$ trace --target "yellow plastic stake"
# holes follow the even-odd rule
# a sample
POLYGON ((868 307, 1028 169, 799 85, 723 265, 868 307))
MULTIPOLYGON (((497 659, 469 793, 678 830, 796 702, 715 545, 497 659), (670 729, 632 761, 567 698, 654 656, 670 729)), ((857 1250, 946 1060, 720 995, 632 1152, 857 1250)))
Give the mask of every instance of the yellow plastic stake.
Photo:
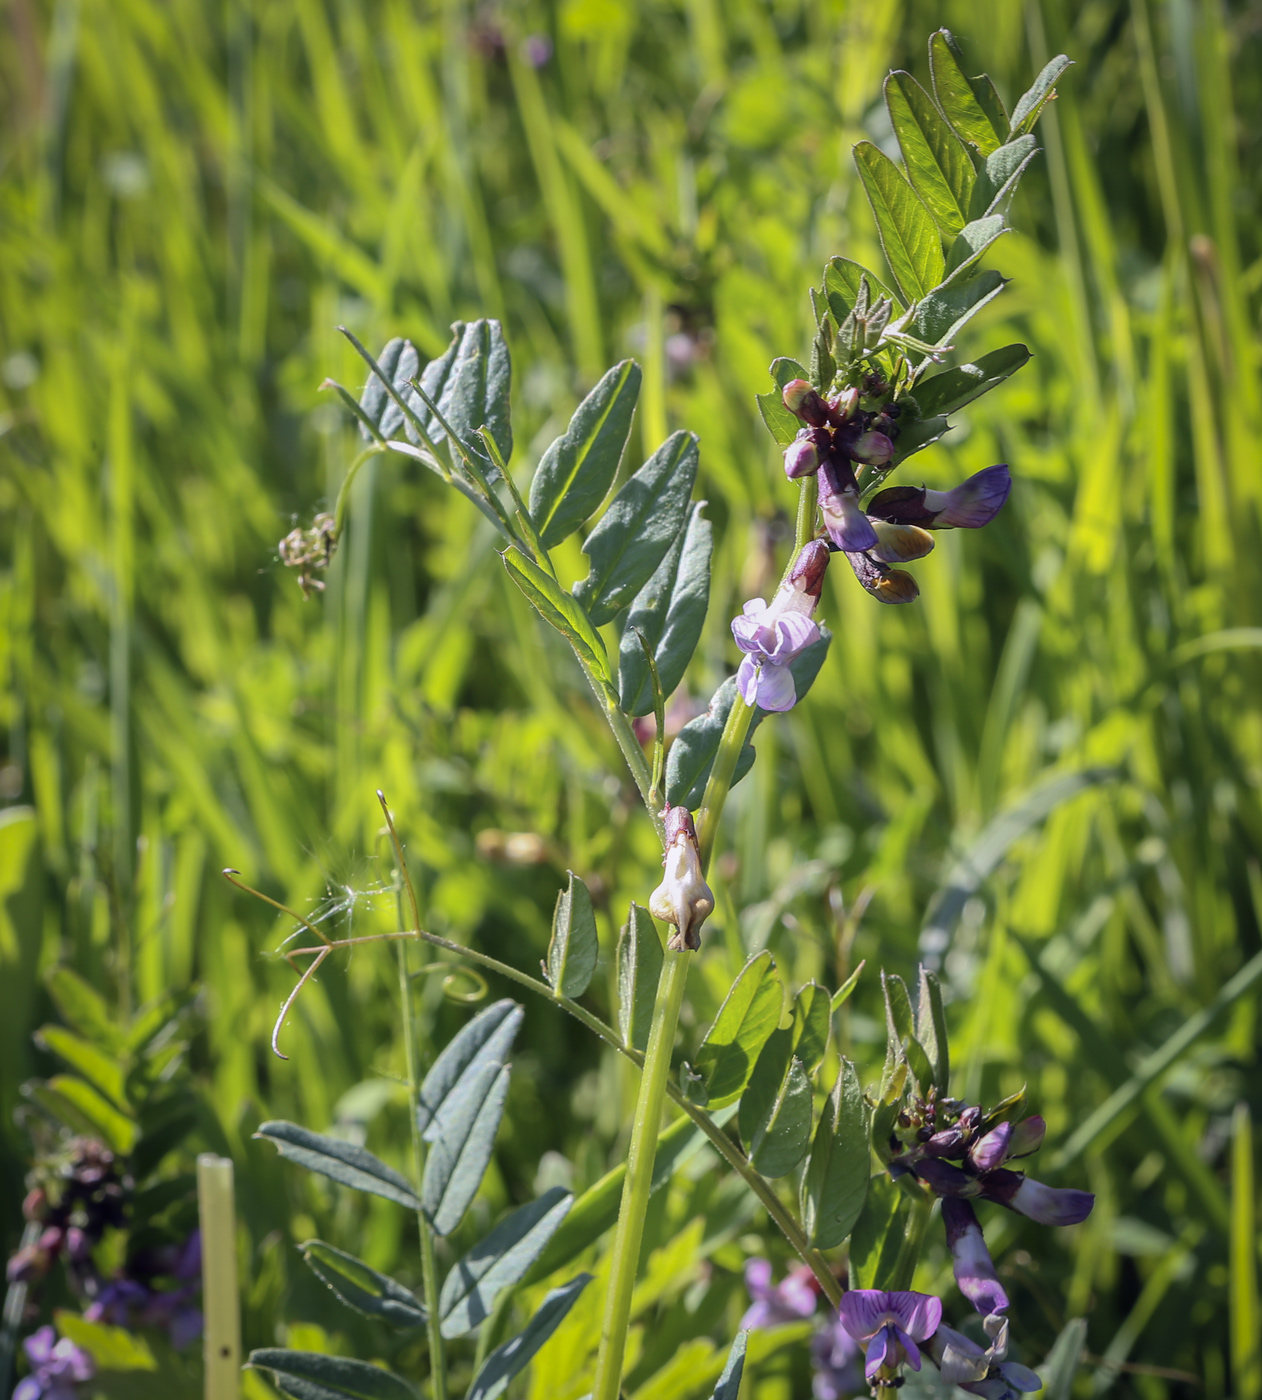
POLYGON ((202 1245, 205 1379, 204 1400, 239 1400, 241 1356, 233 1166, 232 1160, 211 1154, 200 1154, 197 1161, 198 1198, 202 1245))

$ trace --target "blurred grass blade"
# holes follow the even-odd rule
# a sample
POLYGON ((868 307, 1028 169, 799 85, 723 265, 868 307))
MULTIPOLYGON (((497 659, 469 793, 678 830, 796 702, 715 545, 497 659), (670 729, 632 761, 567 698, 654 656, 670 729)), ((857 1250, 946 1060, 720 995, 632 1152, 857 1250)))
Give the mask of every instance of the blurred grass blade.
POLYGON ((423 1327, 426 1319, 425 1309, 411 1292, 395 1280, 376 1271, 359 1259, 319 1240, 311 1240, 299 1246, 305 1260, 315 1273, 345 1305, 365 1315, 378 1318, 400 1328, 423 1327))
POLYGON ((1258 1270, 1258 1243, 1252 1121, 1248 1103, 1243 1100, 1236 1105, 1233 1116, 1231 1198, 1232 1220, 1229 1259, 1229 1301, 1231 1344, 1231 1362, 1235 1396, 1242 1400, 1257 1400, 1262 1393, 1262 1311, 1259 1307, 1258 1270))
POLYGON ((1087 1319, 1075 1318, 1067 1322, 1058 1335, 1044 1362, 1037 1369, 1044 1385, 1043 1400, 1069 1400, 1075 1378, 1087 1340, 1087 1319))
POLYGON ((352 1143, 312 1132, 295 1124, 281 1120, 271 1120, 261 1124, 253 1136, 270 1142, 278 1148, 281 1156, 353 1189, 381 1196, 411 1210, 418 1209, 419 1202, 408 1180, 369 1151, 352 1143))

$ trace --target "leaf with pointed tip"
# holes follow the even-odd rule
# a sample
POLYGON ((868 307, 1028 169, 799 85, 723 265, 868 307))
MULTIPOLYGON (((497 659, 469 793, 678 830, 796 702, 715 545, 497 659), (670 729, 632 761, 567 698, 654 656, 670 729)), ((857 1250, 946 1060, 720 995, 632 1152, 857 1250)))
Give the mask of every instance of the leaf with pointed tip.
POLYGON ((845 321, 860 300, 862 281, 866 279, 868 286, 869 307, 882 297, 892 302, 894 316, 902 315, 904 308, 898 297, 872 272, 851 260, 834 255, 825 267, 823 278, 823 288, 833 315, 839 324, 845 321))
POLYGON ((1038 149, 1035 139, 1031 134, 1005 144, 992 153, 978 172, 968 212, 970 223, 996 215, 1005 216, 1013 195, 1022 176, 1038 149))
POLYGON ((738 1400, 740 1389, 748 1335, 748 1330, 741 1330, 737 1334, 730 1349, 726 1363, 713 1393, 712 1400, 738 1400))
POLYGON ((558 1327, 592 1277, 586 1273, 582 1273, 566 1284, 550 1291, 528 1324, 518 1335, 499 1347, 488 1356, 468 1392, 465 1400, 494 1400, 503 1393, 512 1379, 525 1367, 558 1327))
POLYGON ((346 1141, 315 1133, 298 1125, 282 1120, 272 1120, 261 1124, 253 1136, 274 1143, 282 1156, 348 1187, 383 1197, 414 1211, 419 1203, 407 1178, 387 1165, 366 1149, 346 1141))
MULTIPOLYGON (((666 776, 667 799, 671 805, 683 805, 693 809, 700 804, 726 721, 737 695, 735 677, 729 677, 715 692, 705 713, 686 724, 673 742, 667 755, 666 776)), ((824 663, 833 635, 827 627, 820 626, 820 639, 802 651, 790 664, 798 703, 807 695, 824 663)), ((757 755, 750 740, 769 712, 758 707, 750 724, 745 745, 738 757, 732 780, 733 787, 748 773, 757 755)))
POLYGON ((930 68, 933 88, 939 106, 961 140, 975 147, 984 158, 1005 142, 1009 129, 1006 117, 997 126, 993 85, 985 78, 971 80, 966 76, 959 58, 959 50, 948 30, 940 30, 931 37, 929 49, 930 68))
POLYGON ((546 972, 548 983, 565 997, 575 998, 583 994, 589 985, 595 970, 599 951, 597 931, 590 895, 584 882, 571 871, 567 871, 567 887, 558 893, 547 956, 546 972))
POLYGON ((545 546, 550 547, 570 536, 600 505, 616 475, 630 431, 632 417, 641 382, 641 370, 633 360, 624 360, 607 372, 577 408, 564 434, 551 444, 540 461, 531 484, 529 503, 531 517, 545 546))
POLYGON ((916 1021, 916 1038, 923 1047, 933 1073, 933 1081, 940 1101, 948 1096, 950 1068, 949 1047, 941 989, 937 976, 922 965, 919 971, 919 994, 916 1021))
POLYGON ((444 1281, 439 1303, 440 1330, 444 1337, 455 1338, 476 1329, 490 1314, 501 1292, 516 1285, 545 1248, 573 1205, 574 1197, 558 1185, 508 1216, 462 1259, 454 1265, 444 1281))
POLYGON ((808 371, 799 362, 783 357, 779 357, 771 363, 770 371, 777 388, 773 393, 755 395, 764 423, 776 442, 783 447, 791 444, 802 426, 801 421, 784 406, 782 392, 785 385, 796 379, 808 379, 808 371))
POLYGON ((870 1147, 861 1086, 853 1063, 843 1058, 834 1088, 824 1105, 802 1181, 800 1206, 803 1225, 809 1241, 815 1248, 828 1249, 840 1245, 851 1232, 863 1209, 868 1190, 870 1167, 870 1147))
POLYGON ((1060 54, 1050 60, 1044 67, 1029 90, 1019 100, 1012 114, 1010 125, 1011 138, 1016 138, 1032 130, 1044 105, 1053 98, 1055 85, 1072 62, 1066 55, 1060 54))
POLYGON ((699 459, 697 435, 679 429, 625 482, 606 512, 582 545, 591 562, 589 575, 571 590, 597 627, 611 620, 631 602, 652 576, 684 528, 699 459))
MULTIPOLYGON (((453 323, 453 339, 443 356, 427 365, 418 382, 469 453, 479 456, 489 479, 498 474, 476 434, 479 427, 487 426, 505 464, 510 460, 513 446, 510 417, 511 357, 499 321, 491 319, 480 319, 471 323, 453 323)), ((414 389, 401 393, 437 447, 445 441, 447 434, 437 418, 414 389)), ((459 459, 453 448, 449 450, 453 467, 459 459)), ((407 425, 408 436, 415 441, 415 429, 407 425)))
POLYGON ((774 1030, 761 1052, 741 1099, 740 1128, 750 1161, 761 1174, 769 1178, 780 1177, 793 1170, 806 1154, 810 1145, 813 1105, 810 1081, 802 1061, 792 1053, 793 1027, 774 1030))
POLYGON ((942 281, 945 267, 940 236, 930 212, 893 161, 871 142, 864 141, 854 145, 853 156, 875 217, 880 241, 896 282, 907 300, 919 300, 942 281))
POLYGON ((319 1240, 311 1240, 299 1246, 306 1263, 343 1303, 362 1314, 379 1318, 399 1328, 416 1328, 425 1324, 426 1310, 410 1291, 394 1279, 376 1271, 359 1259, 319 1240))
POLYGON ((279 1348, 265 1348, 251 1351, 246 1364, 257 1369, 268 1371, 277 1389, 294 1400, 418 1400, 418 1394, 407 1382, 383 1368, 358 1360, 321 1353, 296 1351, 279 1348))
POLYGON ((653 711, 655 700, 648 664, 640 640, 641 634, 651 649, 664 697, 669 697, 680 683, 700 637, 708 605, 712 546, 712 524, 700 514, 706 502, 695 502, 688 521, 656 571, 632 602, 620 644, 619 687, 623 712, 636 717, 653 711))
POLYGON ((438 1056, 423 1081, 418 1094, 417 1113, 418 1124, 425 1140, 432 1143, 444 1130, 445 1123, 469 1079, 479 1073, 482 1066, 488 1063, 504 1064, 524 1015, 523 1008, 506 997, 486 1007, 462 1028, 438 1056))
POLYGON ((812 981, 805 984, 796 994, 793 1004, 793 1053, 802 1060, 808 1074, 813 1073, 823 1059, 828 1043, 831 1021, 830 997, 825 988, 812 981))
POLYGON ((919 381, 912 393, 921 416, 949 415, 992 389, 1025 365, 1031 357, 1027 346, 1020 344, 1013 344, 988 353, 975 362, 962 365, 919 381))
POLYGON ((952 345, 960 329, 1002 290, 1007 281, 997 272, 988 269, 968 278, 949 282, 937 288, 920 302, 912 318, 911 330, 918 338, 931 345, 944 349, 952 345))
POLYGON ((783 990, 770 953, 765 950, 748 960, 730 988, 712 1024, 698 1050, 694 1067, 704 1079, 709 1108, 719 1108, 736 1101, 748 1083, 761 1050, 778 1024, 783 1003, 783 990))
POLYGON ((965 224, 976 174, 969 156, 927 93, 909 72, 896 71, 886 79, 884 91, 891 122, 899 142, 909 179, 942 230, 950 237, 957 235, 965 224))
POLYGON ((27 1091, 33 1099, 75 1132, 99 1138, 117 1155, 131 1154, 136 1142, 137 1128, 134 1121, 119 1110, 84 1080, 72 1075, 59 1074, 44 1082, 33 1085, 27 1091))
POLYGON ((435 1234, 448 1235, 457 1227, 478 1190, 491 1157, 507 1094, 510 1066, 493 1061, 477 1061, 477 1069, 461 1079, 460 1086, 450 1098, 439 1121, 439 1133, 427 1156, 421 1186, 421 1209, 435 1234))
POLYGON ((949 431, 951 426, 946 415, 934 415, 929 417, 900 425, 900 433, 895 445, 895 454, 891 466, 898 466, 910 456, 939 440, 949 431))
POLYGON ((37 1031, 34 1036, 36 1044, 52 1052, 76 1070, 118 1108, 130 1114, 131 1110, 126 1096, 123 1069, 116 1057, 108 1053, 98 1045, 79 1036, 62 1026, 49 1024, 37 1031))
POLYGON ((997 239, 1009 230, 1003 216, 991 215, 967 224, 952 244, 946 262, 948 284, 962 280, 961 274, 976 263, 997 239))
POLYGON ((646 1050, 664 955, 659 935, 649 913, 633 902, 630 907, 628 921, 622 930, 617 949, 618 1004, 618 1026, 624 1043, 642 1051, 646 1050))
POLYGON ((566 637, 588 667, 605 683, 611 683, 605 646, 581 603, 560 587, 555 578, 529 559, 515 547, 508 547, 501 555, 510 576, 542 617, 566 637))

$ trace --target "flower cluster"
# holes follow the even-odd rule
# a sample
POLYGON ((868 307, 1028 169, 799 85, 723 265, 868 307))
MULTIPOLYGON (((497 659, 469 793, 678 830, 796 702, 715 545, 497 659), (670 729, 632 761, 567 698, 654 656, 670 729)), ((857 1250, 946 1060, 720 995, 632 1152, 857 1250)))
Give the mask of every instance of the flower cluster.
POLYGON ((116 1168, 114 1155, 97 1140, 80 1138, 71 1140, 68 1149, 44 1183, 29 1192, 23 1204, 24 1218, 43 1227, 37 1239, 9 1259, 6 1272, 9 1282, 33 1282, 45 1277, 58 1257, 63 1257, 73 1279, 83 1282, 89 1272, 91 1250, 107 1229, 121 1227, 125 1221, 125 1206, 131 1183, 116 1168))
MULTIPOLYGON (((1006 464, 988 467, 947 493, 909 486, 882 489, 864 505, 855 466, 887 471, 894 459, 900 406, 888 401, 867 412, 861 407, 861 390, 854 386, 827 402, 806 380, 794 380, 783 388, 783 402, 805 425, 784 453, 785 472, 791 480, 818 473, 820 512, 832 547, 845 554, 862 587, 883 603, 909 603, 919 595, 913 576, 893 566, 923 557, 935 547, 932 531, 945 528, 979 528, 990 521, 1006 501, 1012 481, 1006 464)), ((889 391, 879 376, 870 376, 863 386, 862 397, 879 400, 889 391)))
POLYGON ((173 1346, 179 1350, 201 1336, 204 1316, 196 1302, 200 1291, 201 1263, 201 1232, 195 1230, 182 1244, 164 1247, 132 1261, 128 1275, 110 1280, 104 1284, 84 1313, 85 1319, 130 1328, 142 1326, 153 1327, 167 1331, 173 1346), (169 1280, 175 1287, 164 1286, 169 1280))
POLYGON ((285 566, 299 570, 298 582, 305 598, 309 598, 313 592, 323 591, 325 586, 323 581, 313 576, 313 570, 326 570, 330 563, 337 543, 336 521, 332 514, 322 513, 315 516, 311 527, 305 530, 297 526, 280 541, 277 548, 280 559, 285 566))
POLYGON ((90 1356, 68 1339, 57 1340, 53 1326, 46 1325, 40 1328, 23 1342, 23 1346, 30 1368, 30 1374, 20 1381, 13 1392, 13 1400, 80 1400, 79 1384, 94 1377, 94 1365, 90 1356))

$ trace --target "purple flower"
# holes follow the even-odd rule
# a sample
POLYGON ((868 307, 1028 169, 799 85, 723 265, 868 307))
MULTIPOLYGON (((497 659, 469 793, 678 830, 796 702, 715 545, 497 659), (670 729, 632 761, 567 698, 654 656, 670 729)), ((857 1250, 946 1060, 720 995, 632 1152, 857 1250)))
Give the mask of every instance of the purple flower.
POLYGON ((27 1338, 23 1344, 32 1372, 19 1383, 13 1393, 13 1400, 79 1400, 78 1383, 93 1378, 94 1367, 91 1357, 68 1339, 58 1341, 53 1327, 46 1325, 27 1338))
POLYGON ((811 1317, 816 1309, 818 1291, 812 1284, 813 1274, 805 1267, 794 1270, 777 1285, 772 1284, 772 1266, 769 1260, 757 1258, 748 1261, 744 1272, 746 1287, 752 1303, 739 1324, 741 1329, 775 1326, 811 1317))
POLYGON ((866 1346, 865 1376, 869 1381, 880 1371, 891 1377, 904 1362, 919 1371, 921 1363, 918 1343, 927 1340, 937 1330, 941 1317, 941 1301, 935 1297, 910 1291, 852 1290, 843 1295, 839 1310, 841 1324, 854 1340, 866 1346))
POLYGON ((1094 1194, 1071 1188, 1051 1188, 1020 1173, 1005 1168, 987 1173, 981 1178, 983 1196, 1040 1223, 1048 1225, 1073 1225, 1085 1220, 1092 1210, 1095 1198, 1094 1194))
POLYGON ((857 1394, 866 1389, 863 1361, 863 1351, 858 1342, 850 1335, 837 1317, 824 1324, 813 1337, 811 1350, 814 1369, 812 1388, 816 1400, 840 1400, 844 1397, 857 1394))
POLYGON ((849 553, 859 553, 873 549, 878 543, 877 531, 861 507, 857 484, 849 460, 836 453, 830 453, 824 460, 819 473, 819 503, 825 528, 836 549, 849 553))
POLYGON ((942 1207, 948 1245, 951 1251, 954 1275, 961 1292, 983 1317, 993 1315, 1009 1308, 1009 1299, 999 1280, 975 1213, 968 1201, 956 1198, 945 1198, 942 1207))
POLYGON ((923 487, 902 486, 887 488, 877 493, 868 504, 867 513, 874 518, 894 523, 915 525, 928 529, 955 528, 980 528, 993 519, 1005 502, 1011 489, 1011 475, 1005 463, 982 470, 948 492, 933 491, 923 487))
POLYGON ((984 1349, 969 1338, 945 1325, 940 1325, 929 1345, 931 1357, 939 1367, 944 1379, 985 1400, 1016 1400, 1017 1396, 1042 1389, 1042 1382, 1035 1372, 1017 1363, 1005 1361, 1007 1342, 1007 1322, 1002 1320, 994 1326, 992 1346, 984 1349))
POLYGON ((769 606, 761 597, 745 603, 742 615, 731 622, 735 643, 746 654, 736 674, 737 688, 748 705, 756 704, 766 711, 787 711, 797 702, 796 690, 789 664, 820 637, 820 629, 811 617, 818 603, 829 555, 827 544, 819 539, 804 546, 787 579, 780 587, 769 606))

